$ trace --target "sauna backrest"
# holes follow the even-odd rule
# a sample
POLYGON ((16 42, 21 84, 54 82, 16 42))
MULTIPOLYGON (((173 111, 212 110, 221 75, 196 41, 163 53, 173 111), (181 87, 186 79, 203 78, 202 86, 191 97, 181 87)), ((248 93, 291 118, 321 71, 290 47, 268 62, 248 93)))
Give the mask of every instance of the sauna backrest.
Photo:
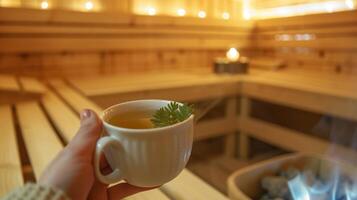
POLYGON ((318 14, 290 17, 261 20, 257 20, 253 36, 254 40, 252 42, 255 56, 262 56, 274 58, 279 58, 285 60, 288 67, 291 67, 332 72, 357 73, 357 58, 356 56, 357 42, 356 38, 357 10, 341 12, 318 14))

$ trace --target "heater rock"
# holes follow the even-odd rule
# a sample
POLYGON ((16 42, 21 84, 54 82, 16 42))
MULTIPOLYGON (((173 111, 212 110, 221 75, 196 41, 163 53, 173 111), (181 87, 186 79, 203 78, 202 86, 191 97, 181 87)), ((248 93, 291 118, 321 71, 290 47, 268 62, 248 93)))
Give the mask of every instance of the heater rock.
POLYGON ((289 197, 290 193, 289 194, 289 189, 287 183, 287 179, 283 177, 279 176, 269 176, 262 179, 262 186, 268 193, 269 197, 271 197, 271 199, 281 198, 285 199, 283 198, 289 197))
POLYGON ((299 174, 299 170, 297 168, 293 167, 290 167, 286 170, 284 170, 279 174, 284 177, 288 180, 292 179, 293 178, 299 174))
POLYGON ((325 162, 322 161, 320 165, 319 172, 318 171, 318 176, 322 181, 327 182, 334 178, 337 174, 338 170, 335 166, 330 163, 325 161, 325 162))
POLYGON ((309 169, 307 169, 302 172, 302 176, 304 181, 308 186, 312 186, 315 182, 316 180, 316 174, 313 170, 309 169))
POLYGON ((264 195, 259 199, 262 200, 285 200, 282 198, 274 198, 270 197, 267 193, 266 195, 264 195))
POLYGON ((320 160, 316 159, 310 159, 306 164, 304 167, 304 170, 308 170, 313 171, 316 176, 319 172, 321 163, 320 160))

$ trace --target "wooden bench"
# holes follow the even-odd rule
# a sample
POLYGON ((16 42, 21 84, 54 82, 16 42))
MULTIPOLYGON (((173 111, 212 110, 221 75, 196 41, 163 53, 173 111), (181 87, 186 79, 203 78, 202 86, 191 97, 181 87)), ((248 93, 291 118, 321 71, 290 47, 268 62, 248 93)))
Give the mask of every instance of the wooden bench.
MULTIPOLYGON (((87 96, 105 105, 137 98, 166 98, 184 101, 195 101, 226 98, 225 115, 207 121, 203 120, 197 124, 195 133, 197 140, 226 135, 226 155, 235 155, 235 132, 239 130, 239 157, 244 158, 249 158, 249 138, 252 137, 288 150, 315 153, 325 153, 331 144, 329 141, 252 117, 251 104, 252 99, 307 111, 329 115, 357 121, 357 95, 353 92, 357 83, 353 76, 343 75, 332 75, 328 73, 316 73, 300 70, 280 70, 276 71, 255 71, 247 75, 222 76, 209 73, 202 74, 196 73, 185 74, 181 73, 169 74, 161 73, 155 76, 149 75, 116 75, 91 78, 69 79, 70 83, 87 96), (236 96, 241 96, 240 102, 236 100, 236 96), (240 115, 236 111, 238 106, 240 110, 240 115), (308 147, 301 144, 309 144, 308 147)), ((336 148, 341 154, 352 155, 356 153, 347 147, 337 145, 336 148)))
MULTIPOLYGON (((353 76, 345 75, 334 75, 327 73, 314 73, 302 70, 285 70, 283 71, 266 73, 246 79, 242 84, 241 93, 243 97, 241 108, 243 112, 237 122, 237 127, 241 132, 241 145, 242 149, 241 154, 242 157, 247 157, 249 153, 249 141, 247 136, 253 137, 288 150, 310 153, 326 154, 332 142, 297 131, 272 123, 255 118, 251 116, 251 100, 254 99, 271 103, 316 113, 357 121, 357 94, 353 92, 357 82, 353 76)), ((352 158, 356 156, 357 152, 348 147, 336 145, 335 150, 338 155, 346 155, 352 158)))
MULTIPOLYGON (((211 200, 227 199, 224 195, 214 189, 206 183, 186 169, 185 168, 181 174, 178 177, 172 181, 166 184, 156 191, 161 190, 165 194, 172 199, 182 200, 189 199, 199 199, 206 200, 213 199, 211 200)), ((85 108, 89 108, 97 112, 101 112, 101 109, 83 96, 70 87, 64 82, 60 80, 53 80, 55 81, 50 81, 50 85, 61 95, 74 110, 78 113, 85 108)), ((155 191, 148 192, 148 194, 145 192, 139 195, 147 195, 145 198, 156 199, 160 196, 158 192, 153 192, 155 191), (154 193, 153 196, 150 195, 154 193)), ((132 198, 138 198, 136 195, 132 198)))
POLYGON ((34 100, 38 100, 41 96, 44 93, 45 89, 41 83, 36 79, 28 77, 21 77, 19 78, 12 75, 7 75, 1 74, 0 77, 0 104, 6 104, 10 102, 16 102, 33 99, 34 100))
MULTIPOLYGON (((33 173, 34 181, 38 179, 47 165, 56 155, 71 139, 79 128, 79 112, 86 107, 100 113, 102 109, 60 80, 50 81, 50 88, 46 89, 40 101, 33 100, 22 102, 18 102, 13 106, 9 104, 0 106, 0 115, 1 119, 0 124, 4 131, 0 136, 0 150, 7 153, 0 154, 0 196, 4 195, 11 190, 23 184, 25 180, 26 173, 33 173), (22 168, 22 157, 18 150, 21 144, 20 140, 23 140, 28 158, 33 172, 25 172, 22 168)), ((146 192, 140 193, 125 199, 132 200, 147 200, 192 199, 193 195, 197 199, 228 199, 224 195, 217 191, 199 178, 185 169, 176 179, 160 188, 146 192)))

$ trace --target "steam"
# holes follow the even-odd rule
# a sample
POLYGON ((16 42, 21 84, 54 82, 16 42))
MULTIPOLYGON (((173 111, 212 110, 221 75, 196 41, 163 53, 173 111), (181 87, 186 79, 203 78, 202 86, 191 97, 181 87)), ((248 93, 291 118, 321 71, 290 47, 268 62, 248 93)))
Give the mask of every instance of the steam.
POLYGON ((300 173, 288 181, 288 186, 293 200, 357 200, 357 165, 356 167, 357 159, 357 125, 337 118, 324 117, 313 130, 320 132, 328 132, 332 143, 330 148, 325 155, 333 160, 327 164, 325 161, 320 162, 319 172, 315 175, 311 175, 311 173, 300 173), (338 149, 338 145, 348 147, 352 150, 355 150, 355 154, 341 154, 335 149, 338 149), (352 168, 346 173, 344 168, 340 167, 346 163, 352 168), (325 172, 322 175, 321 170, 325 172))

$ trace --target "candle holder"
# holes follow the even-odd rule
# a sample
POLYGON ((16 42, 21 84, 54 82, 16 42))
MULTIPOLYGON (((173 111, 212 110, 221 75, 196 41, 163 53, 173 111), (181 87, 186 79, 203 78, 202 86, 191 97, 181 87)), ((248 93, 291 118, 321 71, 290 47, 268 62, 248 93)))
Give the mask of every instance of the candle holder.
POLYGON ((240 57, 237 61, 230 61, 229 59, 225 58, 217 58, 214 63, 214 72, 218 74, 246 74, 248 71, 249 63, 248 58, 244 57, 240 57))

